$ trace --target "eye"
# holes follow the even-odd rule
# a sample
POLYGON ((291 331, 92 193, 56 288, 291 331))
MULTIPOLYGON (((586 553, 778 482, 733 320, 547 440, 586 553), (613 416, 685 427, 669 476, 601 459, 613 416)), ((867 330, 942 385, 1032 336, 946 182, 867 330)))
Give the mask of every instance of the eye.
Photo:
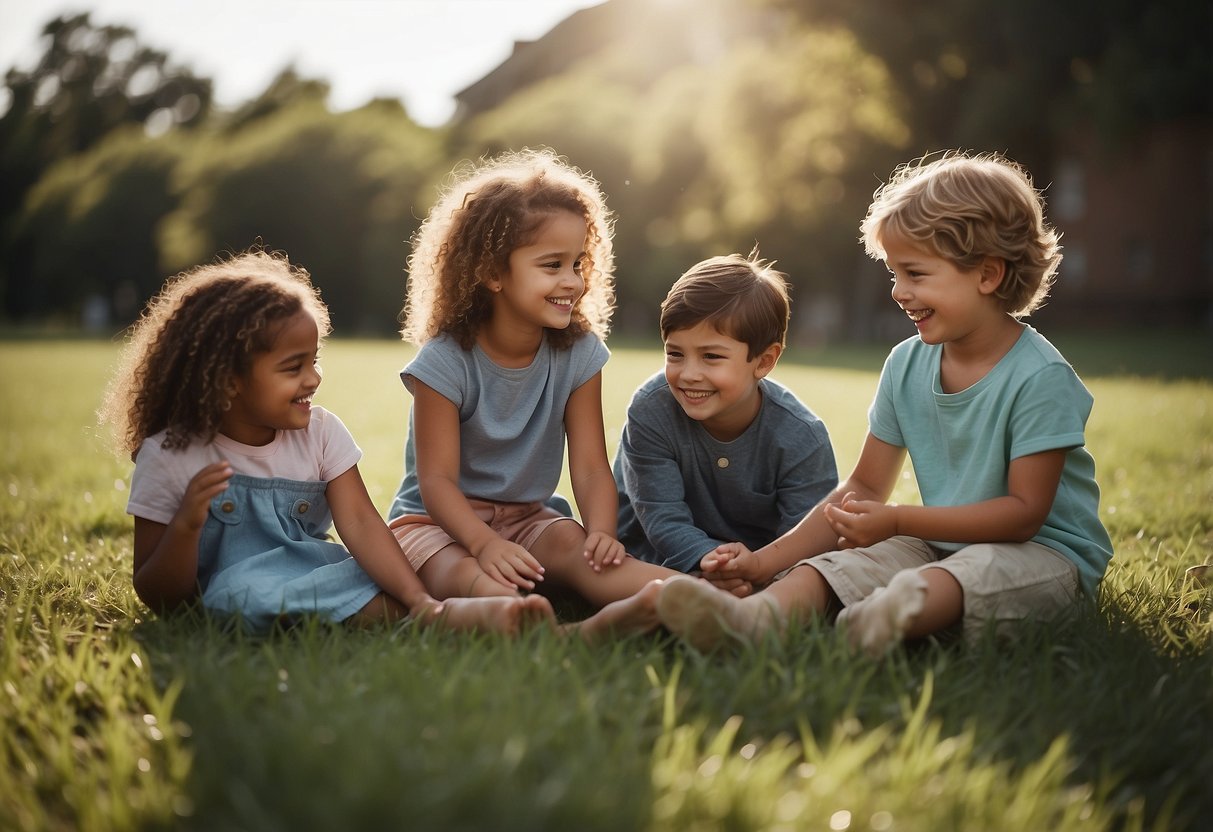
POLYGON ((681 352, 674 350, 666 350, 666 356, 667 360, 677 360, 683 357, 681 352))
POLYGON ((582 274, 583 264, 583 260, 579 259, 574 262, 573 266, 573 270, 575 274, 580 275, 582 274))
POLYGON ((707 353, 703 356, 708 360, 720 360, 724 359, 724 356, 714 353, 707 353))
POLYGON ((554 271, 558 271, 561 266, 561 262, 557 260, 541 264, 541 268, 542 268, 554 271))

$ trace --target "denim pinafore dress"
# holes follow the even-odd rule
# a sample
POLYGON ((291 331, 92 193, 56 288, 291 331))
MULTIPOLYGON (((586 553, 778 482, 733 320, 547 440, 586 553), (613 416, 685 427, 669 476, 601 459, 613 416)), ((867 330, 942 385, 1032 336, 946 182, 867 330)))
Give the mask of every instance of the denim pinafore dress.
POLYGON ((235 473, 229 481, 226 490, 212 499, 199 543, 198 578, 204 607, 213 612, 238 616, 246 628, 258 633, 268 631, 275 621, 313 615, 340 622, 362 609, 381 591, 343 546, 325 537, 333 522, 325 495, 326 483, 274 478, 257 478, 235 473))

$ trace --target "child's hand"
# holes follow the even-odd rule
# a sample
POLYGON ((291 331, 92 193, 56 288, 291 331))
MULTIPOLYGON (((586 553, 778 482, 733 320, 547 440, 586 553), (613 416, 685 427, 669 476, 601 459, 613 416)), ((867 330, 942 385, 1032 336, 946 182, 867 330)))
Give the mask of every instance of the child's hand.
POLYGON ((740 579, 752 583, 756 576, 758 564, 757 558, 744 544, 736 542, 722 544, 701 559, 700 566, 704 578, 716 582, 728 579, 740 579))
POLYGON ((204 467, 191 479, 173 519, 185 530, 192 533, 198 533, 205 523, 210 500, 225 490, 233 471, 229 463, 225 460, 204 467))
POLYGON ((754 591, 752 582, 741 578, 733 577, 726 577, 714 572, 709 573, 698 573, 698 577, 708 580, 716 588, 729 593, 739 598, 748 597, 754 591))
POLYGON ((847 493, 839 504, 826 505, 824 514, 833 531, 839 536, 839 549, 856 548, 872 545, 897 535, 896 506, 877 501, 855 500, 853 494, 847 493))
POLYGON ((516 588, 534 589, 536 581, 542 581, 544 569, 536 559, 523 547, 500 538, 496 538, 483 547, 475 556, 481 568, 488 576, 507 587, 516 588))
POLYGON ((627 554, 622 544, 615 538, 602 532, 593 532, 588 535, 585 544, 584 556, 595 572, 600 572, 605 568, 611 568, 622 563, 627 554))

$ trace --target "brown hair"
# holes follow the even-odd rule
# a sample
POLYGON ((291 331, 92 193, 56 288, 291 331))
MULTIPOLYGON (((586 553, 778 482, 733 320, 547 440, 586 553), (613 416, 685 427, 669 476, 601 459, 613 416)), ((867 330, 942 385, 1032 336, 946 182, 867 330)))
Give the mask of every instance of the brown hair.
POLYGON ((465 350, 471 348, 476 332, 491 313, 491 298, 486 283, 507 272, 510 252, 531 242, 536 232, 551 215, 564 210, 585 218, 587 226, 586 250, 580 266, 586 289, 575 307, 568 329, 548 331, 553 343, 564 348, 586 331, 605 339, 614 302, 612 220, 597 182, 549 150, 527 150, 509 153, 458 169, 412 240, 413 249, 408 261, 409 278, 402 338, 419 345, 445 332, 454 336, 465 350))
POLYGON ((790 312, 787 276, 773 268, 773 264, 757 259, 756 248, 748 258, 737 254, 709 258, 691 267, 674 283, 661 306, 660 327, 663 340, 672 332, 693 327, 702 322, 710 322, 721 332, 746 344, 748 348, 747 360, 751 360, 772 344, 784 345, 790 312))
POLYGON ((303 310, 313 315, 322 339, 331 331, 328 312, 304 269, 290 264, 285 256, 253 250, 210 265, 200 266, 171 278, 148 304, 140 320, 130 328, 119 368, 111 381, 99 417, 112 426, 120 449, 133 455, 145 439, 165 429, 164 448, 183 448, 195 440, 210 441, 217 433, 232 380, 249 371, 254 355, 272 348, 280 323, 303 310))
POLYGON ((965 269, 975 269, 986 256, 1001 258, 1006 264, 1005 276, 995 293, 1008 313, 1021 318, 1043 305, 1062 259, 1059 235, 1045 222, 1042 198, 1024 168, 996 153, 972 156, 952 150, 930 163, 925 158, 897 167, 888 183, 878 189, 861 228, 866 252, 876 260, 886 257, 881 240, 892 232, 965 269))

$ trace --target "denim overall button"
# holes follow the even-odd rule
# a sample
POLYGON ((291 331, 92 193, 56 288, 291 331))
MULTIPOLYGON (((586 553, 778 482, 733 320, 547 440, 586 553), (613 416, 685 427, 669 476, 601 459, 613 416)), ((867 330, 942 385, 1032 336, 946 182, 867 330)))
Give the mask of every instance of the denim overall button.
POLYGON ((297 507, 298 514, 305 514, 309 511, 310 506, 309 502, 305 501, 300 501, 297 507))
POLYGON ((718 458, 716 463, 718 467, 723 469, 728 467, 730 463, 729 458, 725 457, 718 458))
POLYGON ((234 511, 235 507, 235 503, 229 500, 222 503, 220 507, 223 512, 229 514, 234 511))

